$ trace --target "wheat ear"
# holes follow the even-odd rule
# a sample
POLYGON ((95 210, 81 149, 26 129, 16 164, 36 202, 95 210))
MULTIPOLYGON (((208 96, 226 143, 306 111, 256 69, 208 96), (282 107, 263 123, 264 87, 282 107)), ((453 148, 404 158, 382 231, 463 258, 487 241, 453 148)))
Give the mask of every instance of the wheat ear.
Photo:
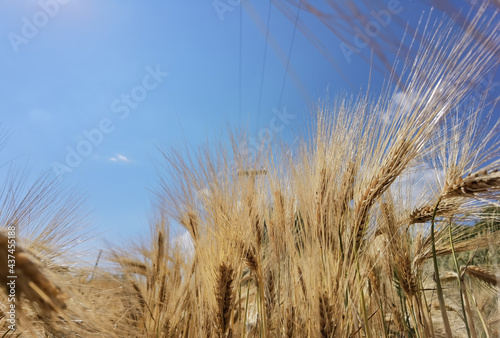
POLYGON ((234 272, 233 268, 226 264, 227 263, 222 263, 218 269, 218 274, 216 284, 216 289, 217 313, 218 327, 219 336, 222 337, 229 327, 230 321, 230 317, 233 299, 233 286, 234 272))
POLYGON ((31 301, 38 304, 44 310, 50 312, 56 312, 66 307, 65 301, 67 297, 58 286, 51 281, 43 271, 42 267, 25 251, 18 245, 16 245, 14 254, 15 266, 13 269, 8 268, 9 238, 5 233, 0 232, 0 250, 2 253, 0 256, 0 280, 5 287, 7 287, 8 276, 17 276, 16 281, 16 298, 19 298, 23 294, 31 301))
POLYGON ((481 194, 489 193, 500 190, 500 172, 496 169, 489 171, 485 170, 468 175, 465 178, 459 177, 451 184, 447 187, 443 196, 444 198, 459 196, 474 196, 481 194))

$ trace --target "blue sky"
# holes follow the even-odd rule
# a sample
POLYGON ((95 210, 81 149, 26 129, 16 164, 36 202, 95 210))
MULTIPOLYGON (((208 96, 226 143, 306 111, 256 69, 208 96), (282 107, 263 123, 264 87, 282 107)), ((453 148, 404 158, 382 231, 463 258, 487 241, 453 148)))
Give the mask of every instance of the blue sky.
MULTIPOLYGON (((311 106, 328 92, 331 97, 342 92, 355 95, 366 89, 368 85, 370 49, 364 48, 346 58, 339 39, 321 24, 316 17, 301 9, 300 21, 323 43, 331 60, 335 60, 337 69, 298 28, 294 34, 294 24, 276 6, 272 6, 267 47, 265 34, 258 27, 258 17, 267 28, 268 2, 260 2, 242 7, 241 56, 240 62, 240 5, 235 0, 209 1, 67 0, 3 0, 0 4, 0 92, 0 121, 9 138, 2 151, 2 164, 13 160, 21 166, 27 165, 34 176, 54 167, 55 162, 62 165, 64 185, 72 186, 86 194, 94 225, 111 241, 133 237, 147 230, 151 198, 157 179, 155 160, 160 160, 159 145, 180 147, 187 143, 195 149, 203 143, 219 136, 228 123, 234 127, 242 126, 255 136, 273 120, 273 109, 284 110, 295 117, 275 138, 293 142, 295 135, 306 133, 311 119, 311 106), (85 154, 74 167, 67 165, 67 155, 78 148, 85 154), (240 83, 242 88, 241 113, 239 97, 240 83), (283 84, 287 62, 289 71, 283 84), (84 134, 93 135, 89 141, 84 134)), ((416 1, 380 2, 381 10, 393 5, 398 11, 382 30, 397 42, 403 35, 402 23, 408 22, 415 27, 423 11, 428 12, 430 5, 416 1)), ((377 94, 389 74, 373 71, 371 91, 377 94)), ((347 36, 357 34, 353 27, 347 23, 343 26, 347 36)), ((468 2, 456 1, 457 8, 468 8, 468 2)), ((294 16, 298 7, 289 5, 294 16)), ((317 1, 318 7, 326 8, 322 1, 317 1)), ((374 57, 374 63, 382 69, 380 62, 374 57)))

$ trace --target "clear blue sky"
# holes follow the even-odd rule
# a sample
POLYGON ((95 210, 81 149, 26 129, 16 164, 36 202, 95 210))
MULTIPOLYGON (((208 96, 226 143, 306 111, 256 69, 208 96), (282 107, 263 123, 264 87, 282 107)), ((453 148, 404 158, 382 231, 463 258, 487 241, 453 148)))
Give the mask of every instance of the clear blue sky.
MULTIPOLYGON (((245 126, 254 137, 274 118, 273 109, 286 107, 288 113, 295 116, 283 131, 275 136, 292 142, 295 134, 305 133, 312 105, 328 91, 331 97, 343 91, 355 95, 367 87, 370 66, 361 56, 370 59, 370 49, 363 48, 348 61, 340 46, 341 41, 320 23, 316 17, 302 10, 299 18, 324 46, 337 65, 337 70, 301 30, 296 30, 286 83, 281 91, 286 63, 278 57, 280 49, 287 58, 295 25, 274 5, 271 11, 260 114, 258 110, 266 39, 258 28, 257 17, 266 25, 268 2, 255 2, 253 11, 245 5, 242 12, 242 111, 239 110, 240 62, 240 6, 234 1, 220 0, 227 10, 219 16, 212 1, 66 0, 55 6, 56 0, 2 0, 0 4, 0 116, 1 128, 10 135, 1 153, 1 165, 13 159, 22 165, 27 164, 34 176, 53 167, 55 162, 72 170, 63 174, 64 184, 76 187, 87 195, 94 225, 110 240, 135 236, 147 229, 151 195, 157 180, 154 161, 161 158, 157 146, 181 146, 187 142, 194 148, 218 136, 228 123, 234 127, 245 126), (74 168, 66 163, 69 150, 78 148, 85 154, 74 168), (84 131, 92 135, 94 143, 89 150, 84 131), (298 90, 298 82, 306 90, 298 90)), ((423 10, 428 12, 429 6, 417 1, 402 1, 396 5, 398 13, 382 30, 398 41, 402 35, 401 23, 409 21, 415 27, 423 10)), ((372 72, 372 89, 376 93, 384 80, 384 73, 372 72)), ((345 34, 355 36, 354 27, 344 24, 345 34)), ((456 1, 457 7, 468 8, 467 2, 456 1)), ((298 7, 288 6, 294 16, 298 7)), ((326 8, 322 1, 316 1, 319 7, 326 8)), ((381 1, 381 10, 389 4, 381 1)))

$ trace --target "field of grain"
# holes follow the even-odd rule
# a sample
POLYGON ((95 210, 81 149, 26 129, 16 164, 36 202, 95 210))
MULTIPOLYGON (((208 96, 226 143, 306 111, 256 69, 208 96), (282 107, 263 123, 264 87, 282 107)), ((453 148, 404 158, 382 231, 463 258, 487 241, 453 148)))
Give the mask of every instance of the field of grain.
MULTIPOLYGON (((74 265, 72 243, 79 240, 73 231, 86 223, 77 197, 59 190, 58 183, 45 176, 24 195, 16 194, 16 186, 24 184, 18 175, 3 185, 1 215, 3 224, 21 229, 16 246, 16 331, 9 330, 9 302, 0 301, 0 333, 1 337, 441 337, 500 337, 499 264, 500 122, 492 102, 467 100, 475 85, 498 65, 500 50, 500 23, 497 17, 480 10, 465 31, 458 33, 445 22, 423 22, 425 41, 419 46, 416 59, 407 61, 400 76, 406 83, 407 92, 392 92, 389 84, 383 96, 374 99, 369 92, 355 97, 340 96, 318 102, 312 138, 302 140, 292 149, 278 147, 250 162, 239 147, 239 135, 229 132, 229 142, 210 144, 193 155, 166 149, 161 155, 166 169, 157 188, 149 239, 123 247, 104 247, 100 265, 74 265), (171 237, 171 221, 181 224, 189 233, 194 248, 187 248, 171 237), (175 177, 174 185, 165 178, 175 177)), ((8 229, 0 235, 1 299, 8 299, 7 272, 8 229)))

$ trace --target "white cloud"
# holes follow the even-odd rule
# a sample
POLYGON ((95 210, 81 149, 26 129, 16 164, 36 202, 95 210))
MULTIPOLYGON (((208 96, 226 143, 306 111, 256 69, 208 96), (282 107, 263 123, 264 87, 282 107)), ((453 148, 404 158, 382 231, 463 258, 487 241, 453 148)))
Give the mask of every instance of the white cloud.
POLYGON ((130 160, 125 156, 121 154, 117 154, 115 157, 111 157, 110 156, 109 161, 116 162, 130 162, 130 160))
POLYGON ((444 177, 444 173, 441 171, 424 164, 405 172, 395 180, 391 187, 391 192, 395 198, 399 199, 408 203, 407 207, 413 208, 423 202, 427 201, 439 191, 442 181, 444 177))
POLYGON ((416 104, 417 99, 416 95, 402 92, 398 92, 393 94, 392 98, 385 112, 380 112, 382 120, 386 125, 390 124, 395 117, 399 117, 407 115, 412 113, 411 106, 416 104))
POLYGON ((203 188, 199 190, 198 191, 198 197, 200 200, 209 199, 210 197, 210 192, 209 188, 203 188))
POLYGON ((184 233, 176 237, 174 241, 175 245, 180 247, 181 251, 185 253, 188 256, 192 257, 194 254, 194 245, 191 236, 188 231, 185 231, 184 233))

